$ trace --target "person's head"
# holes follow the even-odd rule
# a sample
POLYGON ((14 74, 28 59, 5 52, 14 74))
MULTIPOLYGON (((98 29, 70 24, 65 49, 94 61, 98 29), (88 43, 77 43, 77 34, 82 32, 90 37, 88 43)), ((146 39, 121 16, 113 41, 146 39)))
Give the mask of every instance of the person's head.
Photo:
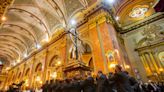
POLYGON ((99 77, 104 73, 102 71, 98 71, 97 76, 99 77))
POLYGON ((87 76, 90 77, 92 76, 92 74, 89 70, 89 72, 87 72, 87 76))
POLYGON ((109 72, 108 75, 108 77, 111 77, 113 74, 113 72, 109 72))
POLYGON ((122 71, 122 67, 120 65, 116 65, 115 68, 115 72, 119 72, 122 71))
POLYGON ((129 75, 129 72, 128 71, 124 71, 125 74, 129 75))
POLYGON ((50 80, 50 84, 51 84, 55 81, 53 80, 54 79, 50 80))

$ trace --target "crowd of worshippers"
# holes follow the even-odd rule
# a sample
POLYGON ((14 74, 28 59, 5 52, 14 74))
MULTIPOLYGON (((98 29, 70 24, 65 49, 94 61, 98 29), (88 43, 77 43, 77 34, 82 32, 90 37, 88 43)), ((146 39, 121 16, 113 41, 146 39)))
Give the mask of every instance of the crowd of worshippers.
POLYGON ((110 73, 107 75, 103 74, 103 72, 102 71, 98 71, 97 76, 95 79, 90 72, 87 73, 87 77, 84 79, 79 76, 76 76, 72 79, 66 79, 62 81, 60 80, 55 80, 57 81, 51 80, 50 83, 46 82, 42 87, 42 91, 45 92, 164 92, 164 85, 162 84, 161 83, 158 85, 150 81, 149 82, 148 84, 143 84, 141 81, 139 82, 133 77, 129 75, 127 71, 122 71, 122 67, 118 65, 116 65, 115 69, 115 73, 110 73))
MULTIPOLYGON (((147 83, 143 83, 142 81, 138 81, 133 77, 129 75, 127 71, 122 71, 122 67, 120 65, 116 65, 115 68, 115 73, 110 73, 106 75, 101 71, 98 71, 96 78, 94 78, 90 72, 87 73, 87 77, 85 79, 80 77, 80 75, 75 77, 71 79, 59 80, 51 80, 49 83, 48 81, 44 84, 43 84, 41 88, 34 91, 35 90, 31 90, 27 92, 163 92, 164 92, 164 83, 162 82, 158 82, 158 83, 150 81, 147 83)), ((15 92, 13 91, 7 91, 10 92, 15 92)))

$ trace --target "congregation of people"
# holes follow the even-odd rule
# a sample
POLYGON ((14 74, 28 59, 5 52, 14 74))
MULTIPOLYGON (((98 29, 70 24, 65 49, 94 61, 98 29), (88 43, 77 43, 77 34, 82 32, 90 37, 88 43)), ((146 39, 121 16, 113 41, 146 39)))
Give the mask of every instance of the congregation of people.
MULTIPOLYGON (((153 82, 149 80, 148 83, 144 83, 141 81, 136 80, 135 78, 129 75, 127 71, 123 71, 121 66, 120 65, 116 65, 115 68, 115 73, 112 73, 112 72, 106 75, 101 71, 98 71, 96 78, 93 77, 91 73, 92 72, 88 72, 86 77, 85 79, 80 76, 81 75, 76 75, 74 78, 62 80, 51 80, 50 82, 46 81, 46 83, 42 85, 43 86, 36 90, 32 90, 32 89, 28 92, 164 92, 164 83, 162 82, 153 82)), ((8 92, 18 92, 16 91, 9 89, 8 92)), ((18 91, 21 92, 23 91, 18 91)), ((27 92, 26 90, 25 92, 27 92)))

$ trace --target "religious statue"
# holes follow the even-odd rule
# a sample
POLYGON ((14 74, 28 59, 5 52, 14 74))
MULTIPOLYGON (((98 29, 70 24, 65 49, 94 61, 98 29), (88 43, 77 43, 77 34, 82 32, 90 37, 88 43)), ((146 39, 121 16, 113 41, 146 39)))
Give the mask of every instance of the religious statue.
POLYGON ((71 40, 73 44, 71 48, 71 54, 70 52, 71 56, 72 59, 80 60, 81 58, 80 59, 81 56, 84 52, 84 48, 82 44, 83 43, 81 39, 78 37, 78 34, 75 28, 73 28, 68 32, 70 32, 70 36, 69 34, 71 40))

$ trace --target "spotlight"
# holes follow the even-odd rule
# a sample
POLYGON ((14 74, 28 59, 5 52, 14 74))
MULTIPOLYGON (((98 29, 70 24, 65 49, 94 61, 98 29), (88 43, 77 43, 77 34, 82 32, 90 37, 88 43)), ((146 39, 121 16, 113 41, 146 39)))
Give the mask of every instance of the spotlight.
POLYGON ((20 59, 18 59, 17 62, 20 63, 20 59))
POLYGON ((59 61, 58 60, 57 65, 61 65, 61 61, 59 61))
POLYGON ((115 17, 116 20, 120 20, 119 19, 118 15, 117 17, 115 17))
POLYGON ((106 0, 106 2, 110 3, 110 4, 114 3, 115 0, 106 0))
POLYGON ((70 22, 72 26, 75 26, 76 24, 76 22, 73 18, 70 22))
POLYGON ((40 49, 41 47, 40 43, 39 45, 38 43, 36 46, 37 49, 40 49))
POLYGON ((109 68, 113 68, 117 65, 115 64, 111 64, 110 63, 109 68))
POLYGON ((27 54, 24 54, 25 59, 27 56, 27 54))
POLYGON ((2 16, 1 20, 4 21, 6 21, 8 19, 4 16, 2 16))

